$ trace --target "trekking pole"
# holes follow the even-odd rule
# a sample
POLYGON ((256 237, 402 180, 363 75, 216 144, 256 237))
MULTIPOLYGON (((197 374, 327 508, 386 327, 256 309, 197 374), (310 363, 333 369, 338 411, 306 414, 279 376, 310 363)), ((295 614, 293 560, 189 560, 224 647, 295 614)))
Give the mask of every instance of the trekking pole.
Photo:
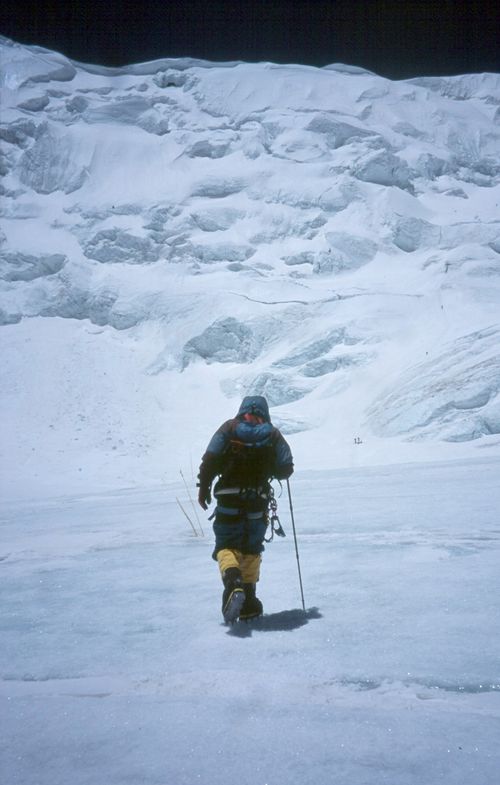
POLYGON ((302 605, 304 613, 306 613, 305 603, 303 589, 301 573, 297 540, 293 509, 289 480, 288 477, 286 481, 287 485, 287 489, 288 493, 290 510, 292 525, 295 547, 297 563, 301 596, 302 601, 302 605))

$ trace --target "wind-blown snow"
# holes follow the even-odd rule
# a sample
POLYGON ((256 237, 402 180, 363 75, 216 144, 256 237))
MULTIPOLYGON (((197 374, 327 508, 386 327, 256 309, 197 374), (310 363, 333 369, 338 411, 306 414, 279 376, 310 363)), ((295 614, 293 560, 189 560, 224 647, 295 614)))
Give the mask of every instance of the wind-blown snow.
POLYGON ((164 60, 114 70, 73 63, 60 54, 2 39, 2 210, 0 307, 3 367, 2 406, 5 428, 2 458, 10 488, 87 487, 173 479, 181 466, 197 462, 211 431, 237 408, 241 395, 255 391, 269 396, 276 422, 293 438, 298 465, 314 468, 364 462, 465 456, 486 445, 498 452, 500 360, 494 348, 500 324, 500 135, 499 124, 500 75, 490 74, 393 82, 361 69, 338 65, 320 69, 304 66, 164 60), (354 438, 363 442, 353 455, 354 438))

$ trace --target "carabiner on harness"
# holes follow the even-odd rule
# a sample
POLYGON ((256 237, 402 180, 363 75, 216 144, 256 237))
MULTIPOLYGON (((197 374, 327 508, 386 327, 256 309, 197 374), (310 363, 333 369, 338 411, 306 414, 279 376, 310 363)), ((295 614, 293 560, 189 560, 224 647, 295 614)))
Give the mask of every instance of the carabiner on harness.
POLYGON ((285 531, 283 529, 277 514, 277 503, 274 494, 272 486, 270 489, 269 496, 268 517, 270 528, 269 538, 263 538, 266 543, 272 542, 274 535, 281 537, 286 537, 285 531))

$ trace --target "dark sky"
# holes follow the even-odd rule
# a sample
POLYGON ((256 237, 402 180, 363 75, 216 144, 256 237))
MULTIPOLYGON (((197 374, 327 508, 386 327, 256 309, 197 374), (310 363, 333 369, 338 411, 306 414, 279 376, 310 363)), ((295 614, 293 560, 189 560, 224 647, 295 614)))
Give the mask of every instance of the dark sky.
POLYGON ((172 2, 168 0, 120 2, 115 0, 3 0, 0 16, 0 33, 21 43, 35 44, 59 51, 80 62, 116 66, 160 58, 188 56, 216 61, 235 60, 301 63, 320 66, 335 62, 342 62, 367 68, 390 78, 407 78, 420 75, 443 75, 500 70, 500 16, 497 3, 474 0, 273 0, 196 0, 172 2))

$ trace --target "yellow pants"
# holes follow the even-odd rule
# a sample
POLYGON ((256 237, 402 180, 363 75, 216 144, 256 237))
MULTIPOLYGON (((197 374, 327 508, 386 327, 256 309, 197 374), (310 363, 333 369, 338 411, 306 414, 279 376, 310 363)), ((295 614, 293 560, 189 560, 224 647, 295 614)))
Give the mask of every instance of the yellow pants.
POLYGON ((243 583, 255 583, 259 580, 260 572, 261 556, 252 554, 242 554, 240 551, 231 549, 222 549, 217 554, 217 559, 222 577, 228 568, 237 568, 241 570, 243 583))

